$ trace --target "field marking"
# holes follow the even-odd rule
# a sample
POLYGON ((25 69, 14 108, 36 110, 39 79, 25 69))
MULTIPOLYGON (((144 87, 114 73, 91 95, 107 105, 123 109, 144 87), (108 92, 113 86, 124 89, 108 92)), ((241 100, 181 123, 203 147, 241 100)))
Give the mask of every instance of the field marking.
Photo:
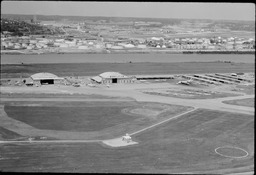
MULTIPOLYGON (((130 143, 125 143, 127 142, 122 141, 122 137, 118 137, 118 138, 106 140, 102 141, 102 143, 112 147, 116 147, 127 146, 131 145, 138 144, 138 142, 134 142, 134 141, 130 143)), ((158 123, 152 125, 148 127, 142 129, 138 131, 134 132, 128 135, 130 135, 131 136, 139 133, 151 128, 159 125, 171 120, 179 117, 186 114, 196 110, 198 109, 196 108, 193 109, 174 116, 158 123)))
POLYGON ((223 147, 218 147, 215 149, 215 153, 220 155, 224 157, 233 158, 243 158, 248 156, 249 154, 247 151, 241 148, 237 147, 225 146, 221 146, 223 147), (229 156, 219 153, 217 150, 221 148, 228 148, 241 150, 245 152, 246 154, 243 156, 235 157, 237 156, 229 156))
POLYGON ((152 125, 148 127, 142 129, 138 131, 134 132, 128 135, 134 135, 144 131, 151 128, 159 125, 171 120, 179 117, 186 114, 194 111, 198 109, 199 108, 195 108, 189 111, 187 111, 183 113, 176 115, 170 118, 160 122, 152 125))

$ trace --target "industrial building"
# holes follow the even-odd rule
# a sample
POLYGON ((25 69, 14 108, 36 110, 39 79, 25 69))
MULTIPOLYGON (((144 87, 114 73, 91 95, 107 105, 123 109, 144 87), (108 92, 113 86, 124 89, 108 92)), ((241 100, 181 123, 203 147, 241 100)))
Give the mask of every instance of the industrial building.
MULTIPOLYGON (((59 77, 51 73, 48 73, 44 72, 42 73, 37 73, 30 76, 30 77, 32 80, 34 85, 38 85, 51 84, 60 84, 63 79, 64 81, 64 78, 59 77)), ((30 83, 31 85, 31 82, 30 83)))
POLYGON ((91 78, 92 81, 102 84, 106 84, 119 83, 133 83, 136 79, 133 77, 124 75, 118 72, 106 72, 104 73, 103 73, 97 76, 91 78))
POLYGON ((158 80, 162 79, 163 80, 170 79, 174 79, 174 76, 172 75, 135 75, 136 79, 139 80, 158 80))

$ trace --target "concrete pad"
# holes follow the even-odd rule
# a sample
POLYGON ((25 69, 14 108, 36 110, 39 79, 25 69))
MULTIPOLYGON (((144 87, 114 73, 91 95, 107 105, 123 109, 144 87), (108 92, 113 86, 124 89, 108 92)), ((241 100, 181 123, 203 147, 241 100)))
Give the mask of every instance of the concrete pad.
POLYGON ((118 138, 107 140, 102 141, 103 143, 109 146, 114 147, 118 147, 127 146, 131 145, 138 144, 138 142, 130 141, 131 142, 123 141, 121 136, 120 138, 118 138))

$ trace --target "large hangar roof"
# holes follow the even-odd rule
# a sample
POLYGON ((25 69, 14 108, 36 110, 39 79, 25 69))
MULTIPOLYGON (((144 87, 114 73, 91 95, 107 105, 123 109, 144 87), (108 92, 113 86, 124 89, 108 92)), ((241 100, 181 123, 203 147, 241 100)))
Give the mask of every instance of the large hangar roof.
POLYGON ((64 79, 59 77, 58 76, 51 73, 48 73, 44 72, 42 73, 38 73, 31 75, 31 78, 34 80, 41 80, 44 79, 42 80, 51 79, 64 79))
POLYGON ((103 78, 126 78, 128 77, 118 72, 106 72, 99 75, 99 76, 103 78))

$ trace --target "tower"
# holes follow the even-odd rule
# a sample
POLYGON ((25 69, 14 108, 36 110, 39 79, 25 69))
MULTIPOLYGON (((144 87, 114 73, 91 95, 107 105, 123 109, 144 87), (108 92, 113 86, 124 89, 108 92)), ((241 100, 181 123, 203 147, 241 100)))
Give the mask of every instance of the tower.
POLYGON ((35 15, 33 15, 33 21, 36 22, 37 20, 37 16, 35 15))
POLYGON ((31 19, 31 23, 36 23, 37 21, 37 16, 35 15, 33 15, 33 19, 31 19))

